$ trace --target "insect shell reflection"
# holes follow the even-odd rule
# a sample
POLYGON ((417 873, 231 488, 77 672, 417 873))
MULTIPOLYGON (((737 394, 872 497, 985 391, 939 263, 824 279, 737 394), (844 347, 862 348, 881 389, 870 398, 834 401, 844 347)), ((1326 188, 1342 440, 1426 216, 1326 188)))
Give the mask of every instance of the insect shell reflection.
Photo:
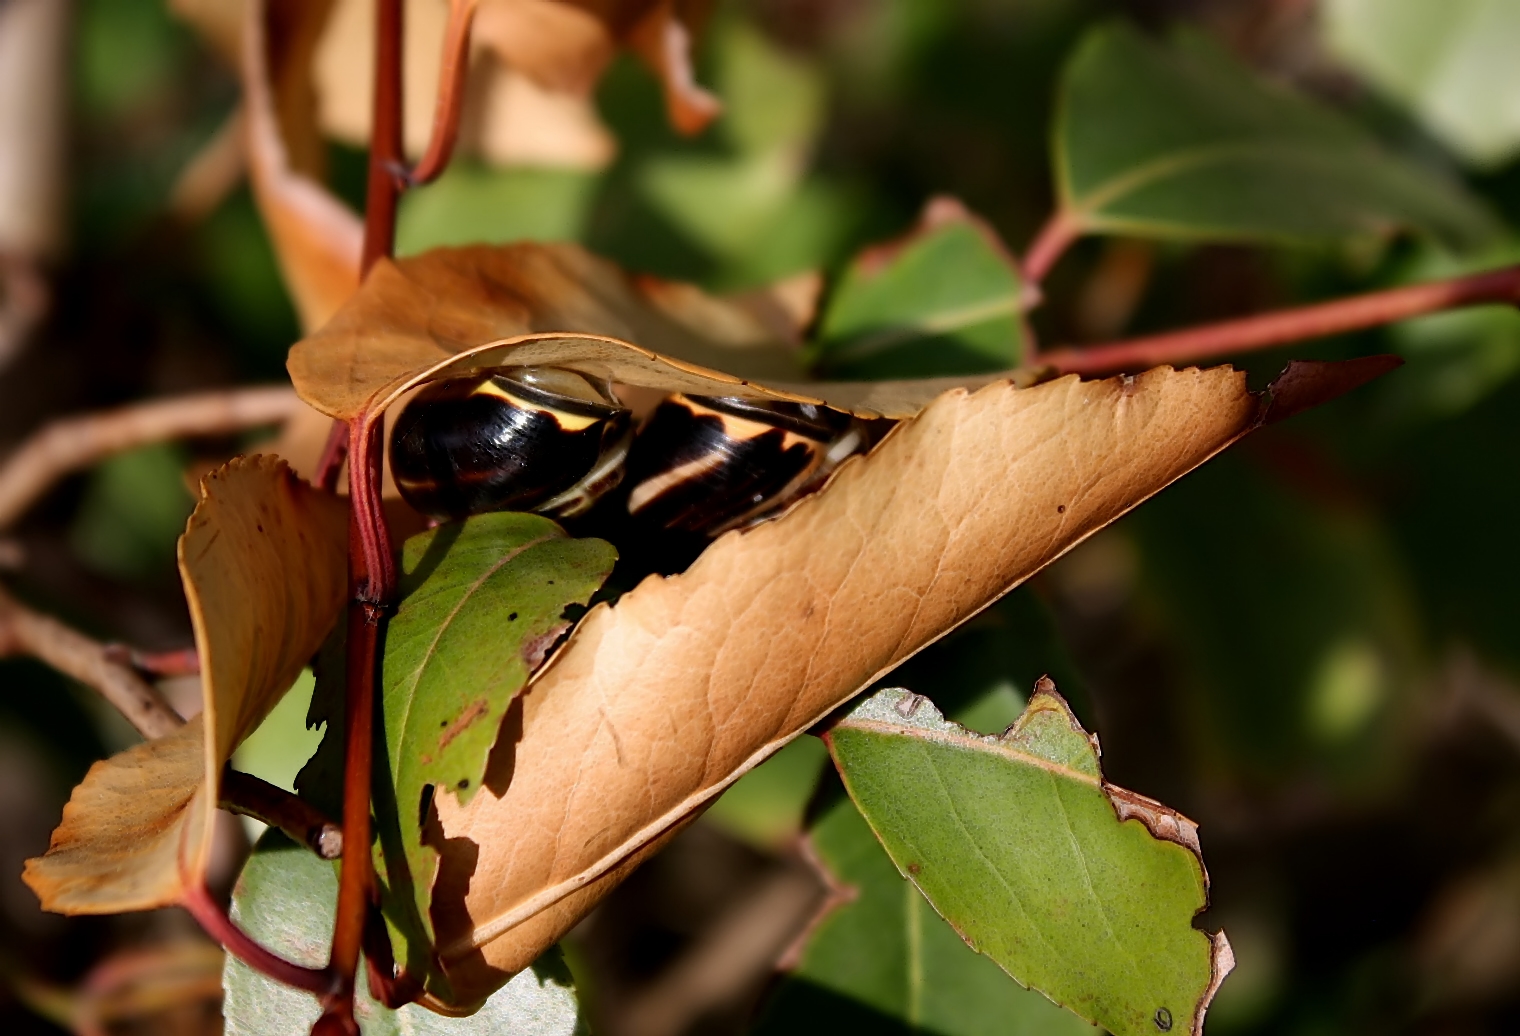
POLYGON ((708 537, 761 520, 821 483, 843 459, 864 446, 863 428, 847 415, 809 404, 676 394, 662 400, 634 431, 632 414, 617 398, 609 384, 579 372, 549 367, 495 369, 426 386, 403 408, 392 433, 391 465, 401 494, 414 508, 439 522, 495 510, 535 511, 559 518, 577 518, 620 486, 624 521, 637 526, 708 537))

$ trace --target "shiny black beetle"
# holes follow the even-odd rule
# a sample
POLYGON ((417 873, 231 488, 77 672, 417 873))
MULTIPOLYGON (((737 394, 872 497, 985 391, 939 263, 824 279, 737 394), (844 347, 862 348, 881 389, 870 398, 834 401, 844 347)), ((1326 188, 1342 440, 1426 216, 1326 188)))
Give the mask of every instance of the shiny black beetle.
POLYGON ((626 510, 639 525, 710 536, 755 521, 817 484, 838 462, 863 445, 861 431, 849 416, 819 406, 766 400, 678 395, 664 399, 633 434, 630 415, 607 386, 576 372, 555 368, 503 368, 427 386, 408 403, 395 424, 391 450, 392 469, 401 494, 414 508, 440 521, 492 510, 534 510, 564 518, 578 516, 627 478, 626 510))
POLYGON ((494 510, 538 511, 564 518, 581 513, 620 482, 631 431, 631 416, 606 386, 578 372, 551 367, 498 369, 465 378, 436 382, 425 387, 405 406, 392 432, 391 463, 397 487, 410 505, 430 517, 443 520, 494 510))
POLYGON ((861 437, 849 416, 815 405, 738 398, 676 395, 663 400, 639 430, 628 459, 628 511, 634 518, 671 530, 712 535, 749 523, 797 497, 861 445, 861 437))

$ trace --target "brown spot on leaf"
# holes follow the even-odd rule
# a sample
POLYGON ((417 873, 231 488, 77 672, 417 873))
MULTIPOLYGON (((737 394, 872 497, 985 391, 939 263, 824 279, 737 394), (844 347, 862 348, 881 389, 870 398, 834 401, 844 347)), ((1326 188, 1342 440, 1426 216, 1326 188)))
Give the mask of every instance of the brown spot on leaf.
POLYGON ((915 876, 919 875, 922 869, 920 864, 916 862, 911 862, 906 866, 909 873, 915 876))
POLYGON ((525 643, 522 649, 522 655, 530 671, 536 670, 541 664, 550 651, 569 627, 569 623, 560 622, 545 633, 525 643))
POLYGON ((489 703, 487 699, 481 698, 473 702, 440 734, 438 743, 440 751, 447 748, 448 744, 489 712, 489 703))

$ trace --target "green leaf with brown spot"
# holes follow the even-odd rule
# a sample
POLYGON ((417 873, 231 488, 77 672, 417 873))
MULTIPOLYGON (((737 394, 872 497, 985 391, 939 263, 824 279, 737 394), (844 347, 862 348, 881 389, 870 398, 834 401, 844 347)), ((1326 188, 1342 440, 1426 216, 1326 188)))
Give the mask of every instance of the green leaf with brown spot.
POLYGON ((1049 680, 1041 680, 1020 720, 1001 736, 982 736, 944 719, 927 699, 897 688, 870 697, 826 736, 849 793, 898 868, 975 950, 987 955, 1015 978, 1118 1036, 1151 1036, 1166 1032, 1201 1034, 1207 1004, 1234 961, 1222 932, 1212 936, 1191 926, 1194 918, 1207 904, 1207 883, 1193 823, 1160 804, 1109 785, 1101 778, 1097 744, 1080 726, 1049 680))
POLYGON ((427 973, 432 930, 428 909, 438 856, 426 833, 434 796, 448 794, 466 803, 486 778, 487 762, 510 704, 571 622, 563 615, 569 606, 586 604, 611 572, 617 552, 603 540, 570 538, 556 523, 537 515, 500 512, 434 528, 407 541, 403 550, 400 606, 386 628, 382 705, 384 753, 376 768, 389 782, 375 789, 380 852, 376 867, 385 889, 384 904, 399 958, 416 974, 427 973))

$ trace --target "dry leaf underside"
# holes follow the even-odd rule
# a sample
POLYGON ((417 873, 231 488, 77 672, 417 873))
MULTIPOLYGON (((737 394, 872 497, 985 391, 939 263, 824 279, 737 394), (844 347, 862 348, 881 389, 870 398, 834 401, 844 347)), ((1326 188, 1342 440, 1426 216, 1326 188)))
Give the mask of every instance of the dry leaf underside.
POLYGON ((485 786, 464 808, 446 794, 438 797, 443 859, 432 906, 442 961, 460 1004, 480 999, 552 943, 637 863, 741 775, 911 654, 943 635, 1081 540, 1246 433, 1258 419, 1260 405, 1236 370, 1158 369, 1136 377, 1086 383, 1072 376, 1023 390, 1004 383, 947 393, 887 437, 870 456, 846 463, 828 486, 774 521, 718 539, 683 575, 650 578, 615 604, 589 612, 563 650, 531 684, 493 755, 485 786))
POLYGON ((203 673, 203 712, 176 732, 131 748, 93 766, 71 797, 45 856, 27 861, 24 878, 47 909, 68 913, 114 913, 179 903, 190 884, 202 880, 209 863, 211 821, 217 808, 220 773, 235 747, 253 730, 295 680, 333 624, 347 596, 347 506, 335 496, 312 489, 274 457, 237 458, 202 480, 202 497, 179 544, 179 561, 203 673))

